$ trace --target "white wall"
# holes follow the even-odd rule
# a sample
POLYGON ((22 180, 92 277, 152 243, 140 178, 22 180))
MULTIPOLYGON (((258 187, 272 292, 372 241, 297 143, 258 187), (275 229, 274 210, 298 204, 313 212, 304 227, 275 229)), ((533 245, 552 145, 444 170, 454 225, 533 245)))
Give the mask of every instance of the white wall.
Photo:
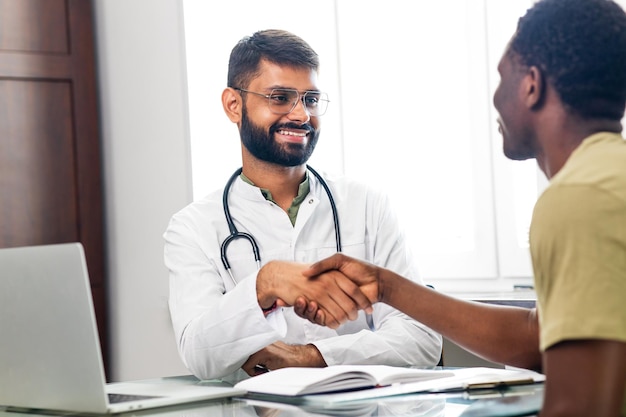
POLYGON ((109 315, 111 371, 107 379, 114 381, 146 378, 187 373, 177 354, 167 308, 168 276, 163 263, 163 241, 161 236, 171 215, 191 201, 191 182, 189 168, 188 131, 183 60, 182 18, 179 2, 175 0, 95 0, 95 13, 104 168, 107 257, 109 284, 109 315))

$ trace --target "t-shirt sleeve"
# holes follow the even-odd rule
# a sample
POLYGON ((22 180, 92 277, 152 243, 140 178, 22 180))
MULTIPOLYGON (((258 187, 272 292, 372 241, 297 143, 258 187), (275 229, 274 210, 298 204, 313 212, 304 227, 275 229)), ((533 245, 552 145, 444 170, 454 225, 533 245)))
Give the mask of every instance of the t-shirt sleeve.
POLYGON ((626 202, 608 192, 586 185, 567 185, 548 188, 537 202, 530 232, 530 242, 538 301, 540 324, 540 348, 544 350, 561 341, 579 339, 606 339, 626 341, 626 202))

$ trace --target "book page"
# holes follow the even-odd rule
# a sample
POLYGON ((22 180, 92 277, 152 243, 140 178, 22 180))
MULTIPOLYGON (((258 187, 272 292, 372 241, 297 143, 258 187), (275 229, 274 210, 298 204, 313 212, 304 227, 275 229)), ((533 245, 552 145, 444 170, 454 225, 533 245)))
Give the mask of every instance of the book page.
POLYGON ((298 395, 341 391, 368 388, 377 386, 390 385, 395 383, 421 381, 451 376, 455 374, 447 371, 397 367, 382 365, 338 365, 322 368, 292 367, 280 369, 256 376, 240 382, 234 386, 253 392, 277 395, 298 395))

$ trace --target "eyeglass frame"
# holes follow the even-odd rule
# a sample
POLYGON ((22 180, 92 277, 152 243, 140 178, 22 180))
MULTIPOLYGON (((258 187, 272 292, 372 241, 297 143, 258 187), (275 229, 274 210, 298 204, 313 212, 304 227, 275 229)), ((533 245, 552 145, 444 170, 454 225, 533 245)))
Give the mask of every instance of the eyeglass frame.
POLYGON ((238 91, 252 94, 266 98, 268 101, 268 107, 272 113, 280 115, 286 115, 291 113, 297 106, 298 102, 302 102, 304 108, 310 116, 317 117, 323 116, 326 112, 328 107, 329 102, 327 93, 315 90, 308 90, 301 93, 298 90, 289 88, 275 88, 271 90, 269 94, 265 94, 248 90, 243 88, 233 87, 233 89, 238 91), (297 94, 298 98, 292 105, 291 109, 287 113, 282 112, 278 112, 274 110, 272 105, 270 101, 272 96, 275 91, 285 91, 294 92, 297 94), (305 97, 310 93, 325 95, 327 98, 319 98, 320 101, 326 101, 326 107, 322 113, 313 115, 309 109, 304 101, 305 97))

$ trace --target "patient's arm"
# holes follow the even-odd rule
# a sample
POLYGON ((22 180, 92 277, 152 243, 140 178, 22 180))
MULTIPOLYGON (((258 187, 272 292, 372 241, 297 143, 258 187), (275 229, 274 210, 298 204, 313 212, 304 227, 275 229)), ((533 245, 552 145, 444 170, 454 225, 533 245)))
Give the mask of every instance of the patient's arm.
POLYGON ((591 416, 599 417, 620 415, 626 384, 626 342, 598 339, 596 340, 572 340, 561 342, 548 348, 544 354, 544 370, 546 374, 545 397, 541 415, 547 417, 565 415, 575 417, 591 416))
MULTIPOLYGON (((537 310, 517 307, 493 305, 462 300, 443 294, 405 278, 387 269, 340 254, 336 254, 314 264, 303 273, 307 276, 314 277, 329 271, 340 272, 355 282, 372 303, 383 302, 394 307, 426 325, 473 353, 491 361, 532 369, 541 369, 541 355, 539 351, 537 310)), ((319 324, 324 324, 328 318, 324 311, 316 310, 316 305, 299 300, 295 305, 295 310, 299 315, 319 324)))

